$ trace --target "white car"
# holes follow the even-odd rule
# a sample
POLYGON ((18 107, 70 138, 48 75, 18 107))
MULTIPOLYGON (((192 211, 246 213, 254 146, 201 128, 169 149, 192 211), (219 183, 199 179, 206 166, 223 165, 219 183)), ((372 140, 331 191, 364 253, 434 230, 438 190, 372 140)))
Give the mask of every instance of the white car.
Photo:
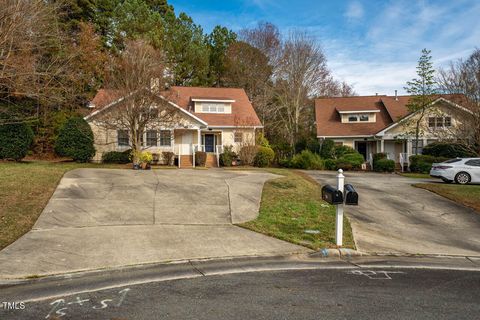
POLYGON ((447 183, 450 183, 454 181, 459 184, 476 183, 480 183, 480 158, 456 158, 445 161, 441 163, 436 163, 432 164, 432 168, 430 172, 430 176, 443 179, 442 180, 447 183))

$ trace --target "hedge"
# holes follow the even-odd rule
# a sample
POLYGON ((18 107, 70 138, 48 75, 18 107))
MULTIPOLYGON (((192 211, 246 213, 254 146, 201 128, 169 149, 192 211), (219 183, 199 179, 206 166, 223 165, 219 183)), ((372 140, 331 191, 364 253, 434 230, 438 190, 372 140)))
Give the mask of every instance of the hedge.
POLYGON ((478 155, 474 152, 465 146, 461 144, 457 143, 434 142, 425 146, 423 149, 422 154, 437 157, 455 158, 457 157, 461 158, 470 157, 477 157, 478 155))
POLYGON ((379 172, 394 172, 395 168, 395 162, 394 160, 390 160, 385 158, 383 158, 376 160, 374 163, 374 171, 379 172))
POLYGON ((88 123, 81 117, 71 117, 61 128, 58 137, 55 143, 55 151, 57 155, 69 157, 78 162, 88 162, 95 154, 95 149, 93 143, 94 140, 93 133, 88 123))
POLYGON ((32 129, 24 123, 16 123, 12 124, 0 125, 0 159, 12 159, 16 161, 19 161, 24 158, 27 154, 29 149, 33 142, 34 136, 32 129))
POLYGON ((338 169, 349 170, 354 169, 356 170, 361 169, 361 165, 364 163, 364 159, 362 155, 359 153, 355 151, 355 153, 349 153, 345 154, 336 161, 336 168, 338 169))
POLYGON ((207 153, 202 151, 196 151, 195 154, 195 165, 197 166, 204 167, 206 163, 207 153))
POLYGON ((318 154, 315 154, 308 150, 305 150, 300 153, 295 155, 291 160, 289 164, 292 168, 304 169, 319 170, 323 170, 324 168, 324 161, 320 157, 318 154))
POLYGON ((126 164, 131 162, 131 149, 122 152, 114 151, 107 152, 102 155, 102 163, 106 163, 126 164))
POLYGON ((442 157, 435 157, 428 155, 415 155, 410 157, 410 171, 414 172, 423 173, 427 173, 431 170, 432 164, 433 163, 437 163, 445 161, 449 159, 450 158, 442 157))
POLYGON ((335 145, 334 141, 330 139, 326 139, 326 141, 325 139, 321 145, 320 154, 320 156, 324 159, 333 159, 335 155, 335 145))

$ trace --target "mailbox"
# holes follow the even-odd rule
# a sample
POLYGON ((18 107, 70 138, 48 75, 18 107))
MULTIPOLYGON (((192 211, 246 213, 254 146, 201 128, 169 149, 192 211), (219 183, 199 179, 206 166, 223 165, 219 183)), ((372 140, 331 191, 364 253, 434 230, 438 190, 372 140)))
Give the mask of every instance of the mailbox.
POLYGON ((348 205, 358 205, 358 194, 355 190, 353 186, 350 184, 345 184, 344 188, 345 200, 345 204, 348 205))
POLYGON ((322 189, 322 199, 326 201, 327 203, 335 205, 342 204, 343 202, 343 195, 341 191, 329 185, 325 185, 322 189))

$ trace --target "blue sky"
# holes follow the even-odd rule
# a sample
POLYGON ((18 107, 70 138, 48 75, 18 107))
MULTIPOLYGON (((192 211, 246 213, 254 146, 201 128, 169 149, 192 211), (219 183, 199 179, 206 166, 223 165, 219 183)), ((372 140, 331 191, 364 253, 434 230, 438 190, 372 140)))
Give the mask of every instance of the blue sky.
POLYGON ((276 24, 284 36, 292 29, 305 30, 321 44, 328 59, 328 65, 337 79, 346 81, 354 85, 355 90, 361 95, 382 94, 392 94, 396 88, 402 94, 406 81, 415 77, 415 67, 422 48, 432 49, 433 60, 436 67, 445 65, 451 60, 468 56, 476 47, 480 49, 480 0, 425 1, 409 0, 402 1, 318 0, 226 0, 222 1, 206 0, 197 1, 187 0, 170 0, 177 13, 184 11, 189 15, 208 32, 218 23, 235 31, 245 28, 254 27, 258 21, 267 21, 276 24))

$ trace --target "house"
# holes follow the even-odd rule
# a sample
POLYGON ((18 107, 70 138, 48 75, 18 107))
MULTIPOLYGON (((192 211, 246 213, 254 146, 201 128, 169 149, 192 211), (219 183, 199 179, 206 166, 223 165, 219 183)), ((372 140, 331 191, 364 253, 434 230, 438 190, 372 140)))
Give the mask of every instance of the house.
MULTIPOLYGON (((143 135, 142 148, 151 152, 158 161, 162 163, 162 152, 173 152, 177 163, 179 167, 191 167, 195 165, 194 157, 196 151, 205 151, 207 155, 207 166, 218 166, 219 156, 225 146, 232 146, 236 152, 244 145, 253 144, 255 140, 255 130, 263 127, 252 105, 243 89, 233 88, 214 88, 173 86, 158 98, 164 99, 176 114, 177 121, 166 127, 159 127, 149 128, 143 135)), ((103 114, 110 112, 115 112, 113 107, 121 102, 122 98, 115 91, 101 89, 90 103, 90 112, 85 118, 92 128, 94 133, 96 153, 92 161, 101 161, 103 153, 111 151, 124 151, 131 148, 127 128, 107 128, 101 125, 99 121, 103 114)))
POLYGON ((440 95, 433 97, 433 102, 426 108, 426 112, 422 119, 420 129, 421 136, 417 144, 415 144, 414 123, 420 113, 410 113, 407 106, 410 96, 394 96, 381 95, 325 98, 315 99, 315 105, 317 136, 322 144, 323 139, 332 139, 336 144, 349 146, 355 149, 364 156, 367 164, 373 165, 373 154, 381 152, 386 153, 389 159, 395 160, 398 168, 405 169, 409 164, 409 156, 416 153, 421 154, 424 146, 439 139, 458 138, 463 123, 470 111, 465 107, 465 97, 461 95, 440 95), (414 150, 417 145, 418 150, 414 150))

